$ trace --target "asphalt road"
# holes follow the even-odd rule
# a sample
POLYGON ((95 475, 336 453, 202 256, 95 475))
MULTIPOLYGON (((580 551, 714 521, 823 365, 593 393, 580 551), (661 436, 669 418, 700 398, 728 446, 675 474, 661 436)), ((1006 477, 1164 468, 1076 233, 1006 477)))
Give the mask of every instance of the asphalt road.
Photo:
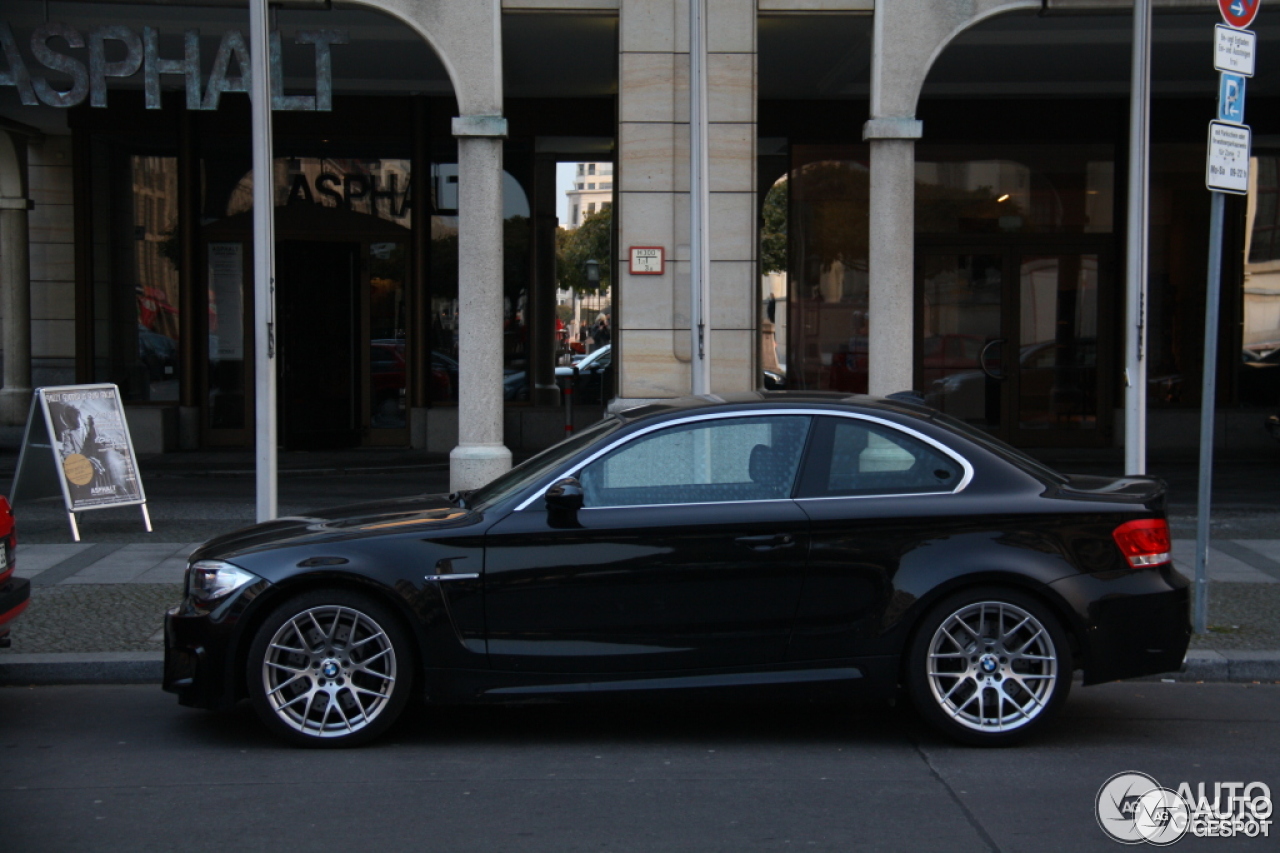
MULTIPOLYGON (((1121 851, 1094 822, 1094 800, 1101 784, 1119 771, 1141 770, 1174 789, 1182 782, 1263 781, 1280 794, 1280 686, 1145 683, 1077 688, 1053 732, 1030 745, 997 751, 960 748, 933 737, 905 711, 884 706, 719 704, 526 706, 420 709, 371 747, 345 751, 307 751, 280 746, 264 733, 247 707, 220 714, 183 709, 153 686, 0 688, 0 849, 8 851, 336 850, 429 851, 721 851, 772 850, 1121 851)), ((1277 849, 1274 837, 1260 840, 1185 837, 1176 850, 1277 849)))

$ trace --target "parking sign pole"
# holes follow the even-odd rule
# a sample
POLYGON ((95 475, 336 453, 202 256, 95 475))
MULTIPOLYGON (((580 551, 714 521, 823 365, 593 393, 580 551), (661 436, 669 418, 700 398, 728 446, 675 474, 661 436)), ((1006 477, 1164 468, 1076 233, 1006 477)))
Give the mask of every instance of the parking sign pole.
POLYGON ((261 522, 277 518, 277 433, 275 331, 274 195, 268 29, 267 0, 250 0, 250 53, 252 72, 251 108, 252 134, 254 255, 255 405, 255 436, 257 520, 261 522))
POLYGON ((1226 194, 1248 195, 1252 130, 1244 123, 1246 81, 1255 74, 1256 35, 1247 29, 1258 12, 1261 0, 1217 0, 1224 24, 1215 27, 1215 68, 1220 74, 1217 118, 1209 124, 1206 170, 1206 185, 1211 193, 1211 207, 1201 403, 1199 470, 1193 626, 1196 633, 1206 633, 1209 592, 1207 574, 1210 540, 1211 500, 1220 305, 1223 226, 1226 194))
POLYGON ((1124 370, 1125 386, 1125 474, 1146 474, 1147 377, 1145 312, 1147 291, 1149 170, 1150 58, 1151 0, 1136 0, 1134 10, 1131 86, 1127 236, 1125 344, 1124 370))
POLYGON ((1195 576, 1194 631, 1203 634, 1207 631, 1208 592, 1207 577, 1208 550, 1210 541, 1210 518, 1216 388, 1216 372, 1223 226, 1225 201, 1224 192, 1212 192, 1204 345, 1200 431, 1199 473, 1195 576))

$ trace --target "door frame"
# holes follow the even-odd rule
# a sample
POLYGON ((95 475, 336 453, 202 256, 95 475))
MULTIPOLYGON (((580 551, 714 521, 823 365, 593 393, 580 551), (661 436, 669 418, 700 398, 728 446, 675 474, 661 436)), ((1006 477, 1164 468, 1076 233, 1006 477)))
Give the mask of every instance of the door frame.
POLYGON ((995 255, 1002 257, 1001 308, 1000 330, 1005 343, 1001 358, 1012 367, 1000 384, 1000 427, 992 434, 1019 447, 1099 447, 1112 445, 1114 423, 1115 365, 1120 345, 1115 339, 1117 294, 1114 285, 1115 236, 1110 234, 952 234, 946 235, 916 235, 914 262, 914 297, 913 385, 924 390, 923 338, 924 326, 924 256, 934 254, 995 255), (1097 427, 1093 429, 1020 429, 1017 406, 1021 376, 1016 364, 1020 343, 1021 285, 1020 260, 1028 255, 1073 255, 1094 255, 1098 258, 1096 362, 1097 427))
MULTIPOLYGON (((239 243, 242 247, 242 318, 244 338, 243 385, 245 392, 245 419, 243 428, 215 428, 209 425, 209 365, 208 350, 209 320, 207 311, 203 311, 197 323, 200 356, 197 364, 200 435, 201 447, 252 447, 257 413, 254 368, 256 349, 254 330, 255 310, 253 295, 253 235, 230 224, 214 223, 202 230, 198 243, 199 259, 197 292, 206 300, 209 290, 208 246, 212 243, 239 243)), ((408 409, 404 428, 371 429, 370 348, 371 333, 369 255, 372 243, 403 242, 407 253, 404 287, 408 299, 413 290, 412 239, 407 230, 403 235, 348 233, 343 241, 357 246, 354 304, 361 314, 355 322, 356 376, 354 393, 360 446, 406 446, 409 442, 408 409)), ((288 229, 277 231, 276 242, 331 242, 331 235, 301 232, 288 229)), ((406 341, 406 395, 413 384, 418 367, 408 355, 413 347, 406 341)))

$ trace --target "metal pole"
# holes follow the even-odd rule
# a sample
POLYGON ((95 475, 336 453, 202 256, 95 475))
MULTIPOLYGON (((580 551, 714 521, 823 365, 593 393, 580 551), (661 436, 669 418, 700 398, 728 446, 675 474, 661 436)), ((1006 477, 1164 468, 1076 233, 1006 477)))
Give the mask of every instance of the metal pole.
POLYGON ((1147 373, 1145 312, 1147 295, 1149 135, 1149 113, 1151 0, 1135 0, 1133 32, 1127 235, 1125 369, 1125 474, 1142 475, 1146 470, 1147 373))
POLYGON ((253 176, 255 395, 256 423, 255 427, 257 520, 261 522, 277 518, 277 436, 274 289, 274 192, 272 144, 268 12, 266 0, 250 0, 250 50, 252 74, 251 92, 253 155, 253 176))
POLYGON ((690 0, 690 181, 691 239, 690 268, 691 386, 693 394, 707 394, 711 391, 709 351, 710 336, 709 311, 710 268, 709 257, 709 203, 708 182, 709 160, 707 141, 708 134, 705 17, 705 0, 690 0))
POLYGON ((1216 387, 1216 373, 1223 229, 1225 197, 1221 192, 1212 192, 1206 307, 1201 405, 1199 470, 1195 576, 1194 631, 1205 634, 1207 627, 1208 594, 1207 571, 1210 538, 1210 521, 1216 387))

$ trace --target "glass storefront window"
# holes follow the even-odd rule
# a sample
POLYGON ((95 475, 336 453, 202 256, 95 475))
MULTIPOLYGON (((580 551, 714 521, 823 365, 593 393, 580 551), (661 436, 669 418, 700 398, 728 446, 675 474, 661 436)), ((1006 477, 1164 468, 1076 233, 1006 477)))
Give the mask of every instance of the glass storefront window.
POLYGON ((215 429, 239 429, 245 426, 246 401, 245 390, 245 339, 243 317, 245 292, 246 244, 238 241, 210 242, 207 248, 207 283, 208 305, 207 345, 208 357, 208 425, 215 429))
POLYGON ((175 156, 136 153, 129 146, 97 138, 90 153, 95 167, 92 189, 95 240, 93 244, 94 330, 94 380, 116 383, 126 401, 178 401, 181 374, 179 272, 181 252, 178 230, 178 164, 175 156))
MULTIPOLYGON (((428 395, 435 402, 457 401, 458 317, 458 188, 456 163, 437 163, 432 166, 431 180, 434 208, 431 224, 429 295, 431 310, 431 374, 428 380, 428 395)), ((530 209, 524 189, 510 173, 503 172, 504 221, 504 264, 503 339, 495 344, 502 347, 504 370, 504 400, 524 401, 529 399, 528 367, 531 344, 528 325, 529 311, 528 301, 532 281, 528 262, 532 237, 530 209)))
MULTIPOLYGON (((275 205, 279 207, 301 204, 344 210, 376 217, 409 228, 412 223, 412 201, 410 193, 410 161, 406 159, 315 157, 275 157, 274 164, 275 205)), ((246 171, 229 191, 223 203, 222 216, 233 216, 252 210, 253 177, 251 171, 246 171)))
POLYGON ((868 363, 868 233, 869 175, 866 146, 794 146, 790 176, 788 238, 792 309, 790 334, 796 357, 788 365, 787 383, 790 388, 866 392, 868 363))
MULTIPOLYGON (((767 267, 772 232, 781 231, 788 251, 790 343, 786 387, 866 392, 868 371, 868 275, 869 156, 867 146, 792 146, 791 167, 784 189, 789 197, 787 221, 771 229, 769 195, 765 201, 761 251, 767 267)), ((970 243, 980 262, 991 235, 1108 235, 1114 230, 1114 165, 1111 145, 1021 145, 1017 146, 921 145, 916 148, 916 234, 970 243)), ((942 378, 934 373, 958 359, 971 369, 974 358, 936 348, 963 347, 966 339, 946 330, 949 310, 963 303, 966 324, 988 294, 999 308, 1001 260, 979 264, 955 282, 944 276, 960 270, 954 258, 933 271, 927 259, 921 272, 926 283, 924 359, 925 383, 942 378), (987 294, 985 272, 989 266, 996 276, 995 292, 987 294), (955 288, 977 288, 977 296, 956 297, 955 288)), ((774 287, 767 281, 761 285, 766 315, 774 287)), ((985 341, 999 336, 999 327, 974 333, 985 341)), ((762 362, 769 362, 769 335, 762 334, 762 362)))
MULTIPOLYGON (((370 353, 368 384, 370 391, 370 428, 375 429, 397 429, 407 427, 406 393, 407 365, 407 319, 405 293, 405 280, 407 272, 407 244, 400 242, 374 242, 369 247, 368 308, 369 318, 370 353)), ((427 386, 435 393, 437 375, 433 364, 427 386)), ((448 374, 442 378, 448 383, 448 374)))
POLYGON ((177 231, 178 214, 177 197, 177 159, 173 157, 133 156, 131 160, 133 184, 138 335, 139 358, 147 372, 148 400, 177 400, 179 396, 179 276, 180 246, 177 231))
POLYGON ((1249 193, 1246 205, 1246 222, 1242 295, 1243 334, 1239 386, 1241 404, 1274 407, 1280 403, 1280 154, 1263 154, 1252 158, 1249 193))
POLYGON ((1114 222, 1114 164, 1110 146, 1068 146, 1022 145, 1002 151, 1003 146, 924 146, 918 146, 916 169, 916 233, 1111 233, 1114 222))

